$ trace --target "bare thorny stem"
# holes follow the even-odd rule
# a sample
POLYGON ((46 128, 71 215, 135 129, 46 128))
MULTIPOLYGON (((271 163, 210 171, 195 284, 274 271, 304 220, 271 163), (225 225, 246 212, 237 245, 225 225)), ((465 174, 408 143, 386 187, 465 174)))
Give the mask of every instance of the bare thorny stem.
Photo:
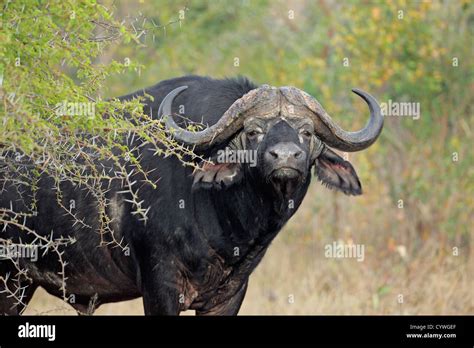
MULTIPOLYGON (((43 249, 43 255, 51 250, 56 253, 61 269, 58 273, 62 278, 60 290, 62 291, 63 300, 67 302, 66 285, 66 276, 65 269, 67 262, 63 260, 64 251, 59 250, 61 246, 66 246, 76 241, 71 237, 67 238, 61 237, 57 238, 53 238, 53 233, 50 234, 49 238, 39 234, 34 230, 28 227, 26 223, 27 219, 30 214, 19 213, 15 212, 11 209, 0 208, 0 224, 5 231, 10 225, 24 231, 34 239, 28 244, 15 244, 18 245, 38 248, 39 250, 43 249), (19 219, 23 219, 22 223, 19 219)), ((11 274, 0 275, 0 279, 4 285, 0 293, 6 294, 7 298, 14 298, 16 306, 24 307, 23 301, 25 290, 28 286, 28 282, 29 278, 26 269, 21 266, 18 257, 14 255, 2 255, 2 258, 10 261, 14 266, 16 270, 16 274, 12 278, 11 274)), ((12 241, 0 237, 0 244, 4 247, 13 245, 12 241)))

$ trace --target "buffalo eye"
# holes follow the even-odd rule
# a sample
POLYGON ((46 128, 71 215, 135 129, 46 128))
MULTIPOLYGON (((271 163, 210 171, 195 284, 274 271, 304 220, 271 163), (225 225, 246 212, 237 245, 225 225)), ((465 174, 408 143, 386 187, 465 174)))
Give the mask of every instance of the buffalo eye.
POLYGON ((312 133, 308 130, 303 130, 299 133, 305 137, 311 137, 312 135, 312 133))
POLYGON ((263 133, 260 130, 256 129, 252 129, 247 132, 247 136, 250 138, 254 138, 263 133))

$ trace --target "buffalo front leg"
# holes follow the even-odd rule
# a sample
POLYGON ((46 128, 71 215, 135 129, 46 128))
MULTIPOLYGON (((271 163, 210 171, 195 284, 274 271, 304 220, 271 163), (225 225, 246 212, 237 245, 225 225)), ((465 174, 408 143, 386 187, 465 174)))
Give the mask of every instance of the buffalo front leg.
POLYGON ((179 279, 179 274, 175 268, 170 264, 164 265, 159 264, 152 267, 147 267, 142 270, 142 290, 144 309, 145 315, 179 315, 181 307, 179 300, 179 290, 177 286, 179 279))
POLYGON ((203 310, 196 310, 196 315, 217 315, 232 316, 237 315, 239 311, 247 290, 248 281, 245 281, 241 288, 228 300, 217 305, 211 308, 203 310))

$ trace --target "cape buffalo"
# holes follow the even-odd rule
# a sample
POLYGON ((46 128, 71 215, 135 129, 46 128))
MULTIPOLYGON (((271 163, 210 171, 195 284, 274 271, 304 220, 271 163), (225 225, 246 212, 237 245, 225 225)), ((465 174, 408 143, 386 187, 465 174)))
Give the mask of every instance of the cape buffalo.
MULTIPOLYGON (((136 215, 120 180, 109 185, 106 195, 107 211, 115 238, 127 245, 128 254, 111 244, 99 247, 101 237, 97 231, 102 216, 98 213, 97 198, 76 186, 65 182, 62 187, 62 199, 64 203, 74 200, 76 213, 90 228, 77 223, 58 203, 54 185, 50 177, 40 177, 36 193, 36 213, 25 218, 25 226, 48 238, 73 237, 77 242, 64 247, 59 255, 68 264, 58 263, 58 254, 50 252, 39 255, 35 262, 27 258, 19 260, 21 271, 8 260, 0 260, 0 274, 5 285, 20 272, 21 288, 14 297, 6 291, 0 292, 0 314, 21 314, 38 285, 57 297, 73 296, 75 301, 68 301, 79 312, 91 312, 101 304, 142 297, 146 315, 174 315, 191 308, 199 315, 208 314, 234 315, 238 313, 246 291, 249 277, 264 255, 272 240, 296 211, 304 198, 311 180, 311 168, 324 185, 351 195, 359 195, 363 190, 353 166, 330 148, 351 152, 366 149, 378 138, 383 126, 383 117, 376 99, 361 90, 352 90, 368 104, 371 116, 367 124, 361 131, 347 132, 336 124, 317 101, 305 92, 294 87, 257 86, 245 78, 225 79, 221 80, 195 76, 188 76, 163 81, 150 88, 122 97, 125 101, 145 93, 152 96, 143 103, 152 116, 162 118, 167 132, 177 143, 190 147, 206 161, 197 163, 201 169, 195 170, 174 156, 163 157, 147 150, 147 144, 136 147, 140 154, 140 164, 158 186, 143 185, 137 193, 147 210, 146 222, 136 215), (207 125, 197 132, 185 126, 189 121, 207 125), (66 287, 62 288, 61 281, 64 270, 67 277, 66 287)), ((0 207, 21 211, 26 209, 22 198, 30 189, 26 184, 19 193, 18 186, 3 180, 0 193, 0 207)), ((0 226, 0 239, 18 242, 19 235, 26 236, 17 225, 0 226)), ((139 174, 130 174, 130 180, 140 180, 139 174)))

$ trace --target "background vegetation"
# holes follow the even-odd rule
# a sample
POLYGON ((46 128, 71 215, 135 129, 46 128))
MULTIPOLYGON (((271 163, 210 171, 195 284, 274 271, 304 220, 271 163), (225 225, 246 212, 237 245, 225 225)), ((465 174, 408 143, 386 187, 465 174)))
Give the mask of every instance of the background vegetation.
MULTIPOLYGON (((277 238, 251 280, 241 313, 267 314, 468 313, 474 313, 473 280, 474 245, 472 227, 474 212, 474 173, 472 164, 473 38, 474 6, 468 1, 310 1, 103 1, 98 5, 91 1, 40 2, 24 1, 27 10, 42 15, 33 22, 29 11, 18 34, 11 28, 1 35, 3 83, 2 90, 4 121, 0 135, 0 144, 14 144, 34 155, 38 150, 38 133, 52 129, 62 138, 62 127, 93 130, 106 140, 101 116, 84 124, 75 119, 53 123, 48 117, 51 111, 44 107, 65 99, 81 101, 90 98, 100 101, 98 110, 104 112, 125 108, 138 108, 137 118, 143 117, 137 105, 122 106, 101 101, 152 85, 164 79, 192 73, 220 77, 244 75, 259 83, 296 86, 315 96, 336 121, 347 129, 360 129, 367 120, 366 106, 349 92, 352 86, 367 90, 381 102, 406 101, 420 104, 420 118, 386 116, 385 128, 378 142, 366 151, 348 155, 361 177, 365 195, 354 198, 327 190, 315 181, 299 211, 277 238), (365 261, 324 258, 324 245, 334 242, 365 244, 365 261), (14 65, 17 56, 22 60, 21 69, 14 65), (59 33, 50 29, 60 21, 59 33), (25 127, 34 120, 34 127, 25 127)), ((102 306, 98 313, 143 313, 138 301, 102 306)), ((60 303, 38 292, 28 313, 49 310, 60 303)), ((5 11, 2 17, 10 23, 20 14, 21 6, 14 12, 5 11)), ((119 116, 110 127, 128 127, 119 116)), ((142 129, 144 137, 160 133, 157 125, 153 134, 142 129)), ((72 313, 63 306, 58 312, 72 313)))

